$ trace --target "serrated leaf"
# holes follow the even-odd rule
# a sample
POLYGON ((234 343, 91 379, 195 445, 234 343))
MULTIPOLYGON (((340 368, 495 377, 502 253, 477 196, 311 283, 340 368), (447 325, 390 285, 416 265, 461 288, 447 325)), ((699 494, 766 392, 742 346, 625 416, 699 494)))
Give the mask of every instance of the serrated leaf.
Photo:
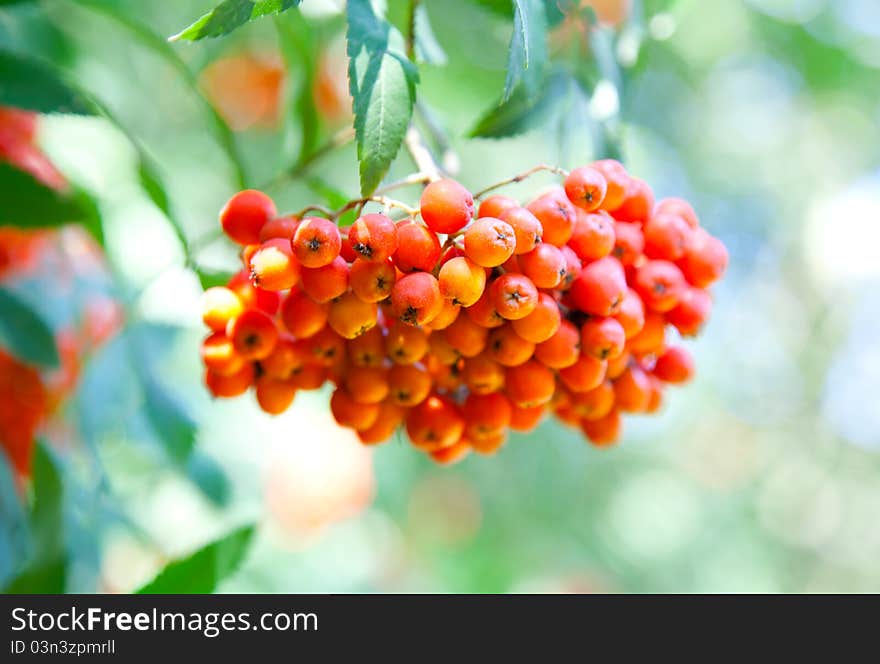
POLYGON ((29 174, 5 163, 0 163, 0 225, 8 225, 23 228, 48 228, 70 223, 82 223, 99 241, 102 241, 100 218, 95 202, 84 192, 77 190, 62 193, 46 186, 29 174))
POLYGON ((527 98, 532 98, 539 92, 548 57, 547 48, 547 17, 543 2, 539 0, 514 0, 514 27, 509 50, 508 66, 503 101, 509 99, 515 89, 521 85, 524 89, 527 98))
POLYGON ((50 64, 22 55, 0 49, 0 106, 12 106, 23 109, 43 113, 62 113, 91 115, 96 114, 96 108, 88 99, 73 86, 67 83, 62 74, 50 64))
POLYGON ((204 547, 187 557, 169 564, 150 582, 138 590, 137 594, 201 594, 212 593, 220 583, 235 572, 245 557, 254 533, 254 526, 245 526, 204 547))
POLYGON ((399 31, 378 15, 369 0, 349 0, 347 5, 348 27, 347 36, 349 61, 349 82, 353 103, 362 195, 367 196, 373 192, 385 176, 402 144, 412 115, 418 72, 406 56, 403 38, 399 31))
POLYGON ((433 31, 425 5, 419 4, 415 10, 415 44, 416 56, 418 60, 427 64, 436 65, 445 65, 448 60, 447 55, 438 41, 433 31))
POLYGON ((0 344, 16 357, 28 363, 49 367, 57 367, 59 363, 59 356, 52 331, 44 320, 25 302, 4 288, 0 288, 0 344))
POLYGON ((504 138, 520 134, 535 128, 546 122, 555 105, 565 94, 570 78, 562 73, 557 73, 548 79, 535 99, 530 98, 522 87, 518 87, 510 98, 486 113, 470 133, 470 137, 495 138, 504 138))
POLYGON ((195 41, 209 37, 218 37, 229 33, 247 23, 264 16, 278 14, 299 5, 302 0, 225 0, 217 7, 177 34, 169 38, 170 41, 195 41))

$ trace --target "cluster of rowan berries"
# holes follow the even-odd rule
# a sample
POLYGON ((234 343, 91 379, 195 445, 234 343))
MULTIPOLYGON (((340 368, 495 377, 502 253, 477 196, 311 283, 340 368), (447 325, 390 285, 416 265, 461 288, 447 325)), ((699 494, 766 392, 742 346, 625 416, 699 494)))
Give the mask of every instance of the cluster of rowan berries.
POLYGON ((239 192, 224 207, 220 220, 226 234, 242 246, 243 269, 224 287, 213 287, 204 294, 203 320, 212 331, 201 346, 208 388, 216 396, 233 397, 253 387, 261 409, 273 414, 283 412, 301 389, 316 389, 329 380, 336 386, 329 406, 338 423, 354 429, 365 444, 381 443, 403 425, 413 445, 440 462, 456 461, 471 450, 490 454, 504 443, 508 430, 531 431, 548 411, 581 430, 597 446, 612 444, 621 434, 621 413, 651 413, 659 408, 664 386, 689 381, 695 369, 687 350, 667 343, 668 325, 684 336, 695 335, 709 316, 712 300, 706 288, 722 276, 729 258, 723 244, 700 227, 691 205, 673 197, 656 203, 648 184, 627 174, 621 163, 606 159, 567 173, 563 187, 554 187, 525 206, 508 196, 491 195, 476 207, 471 193, 454 180, 434 180, 423 191, 419 210, 397 223, 384 214, 365 214, 342 230, 330 218, 278 216, 271 198, 255 190, 239 192))

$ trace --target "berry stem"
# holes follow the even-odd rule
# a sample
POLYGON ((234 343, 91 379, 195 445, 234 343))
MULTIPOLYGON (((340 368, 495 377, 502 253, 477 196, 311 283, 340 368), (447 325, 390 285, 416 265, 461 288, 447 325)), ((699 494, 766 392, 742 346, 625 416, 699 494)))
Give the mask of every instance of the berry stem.
POLYGON ((493 184, 474 194, 474 199, 480 199, 488 193, 505 186, 518 183, 539 172, 549 172, 566 177, 569 173, 566 169, 545 164, 539 164, 522 173, 497 183, 493 184))
POLYGON ((431 176, 421 172, 417 172, 402 179, 379 188, 373 193, 376 195, 381 195, 394 190, 417 184, 428 184, 431 180, 431 176))

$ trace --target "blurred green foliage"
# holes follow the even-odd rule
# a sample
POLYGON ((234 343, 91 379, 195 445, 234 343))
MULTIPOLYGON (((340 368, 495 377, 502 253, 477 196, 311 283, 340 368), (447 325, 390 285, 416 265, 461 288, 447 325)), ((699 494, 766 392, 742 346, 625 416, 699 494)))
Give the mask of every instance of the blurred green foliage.
MULTIPOLYGON (((89 358, 76 390, 36 453, 32 484, 18 492, 7 465, 0 466, 0 583, 12 591, 133 591, 154 579, 163 592, 514 591, 879 591, 880 352, 873 338, 880 327, 879 270, 873 253, 880 214, 880 14, 870 0, 634 0, 623 25, 571 31, 554 3, 423 0, 416 25, 430 26, 430 36, 411 43, 419 64, 405 64, 411 4, 388 0, 388 24, 377 14, 363 30, 400 33, 403 44, 366 51, 404 73, 389 102, 400 130, 412 116, 437 156, 456 154, 460 180, 474 190, 542 162, 572 167, 602 156, 619 156, 660 195, 684 195, 731 250, 731 272, 717 291, 714 317, 695 346, 699 378, 671 395, 660 417, 633 420, 621 447, 606 452, 585 447, 579 433, 547 421, 531 436, 515 436, 498 455, 439 470, 398 439, 368 453, 336 442, 325 417, 327 394, 306 395, 284 416, 271 420, 247 400, 212 402, 203 391, 198 358, 200 289, 236 268, 236 255, 217 235, 216 213, 231 193, 245 186, 264 186, 285 211, 318 202, 332 207, 415 170, 405 154, 385 146, 335 141, 353 122, 320 114, 313 92, 325 54, 342 54, 347 21, 341 3, 321 0, 242 26, 224 38, 169 45, 164 39, 213 7, 199 0, 0 2, 0 103, 53 112, 41 121, 40 144, 78 193, 58 200, 1 167, 0 204, 23 226, 37 208, 41 226, 84 218, 102 240, 113 275, 113 294, 125 303, 127 328, 89 358), (203 82, 212 63, 245 53, 279 56, 284 66, 283 110, 276 125, 233 131, 203 82), (551 32, 530 33, 528 14, 543 8, 551 32), (373 160, 367 178, 357 167, 368 153, 373 160)), ((510 187, 512 195, 529 196, 547 178, 510 187)), ((354 105, 362 119, 376 111, 368 95, 354 105)), ((43 306, 58 315, 62 295, 43 306)), ((39 300, 39 283, 20 288, 39 300)))

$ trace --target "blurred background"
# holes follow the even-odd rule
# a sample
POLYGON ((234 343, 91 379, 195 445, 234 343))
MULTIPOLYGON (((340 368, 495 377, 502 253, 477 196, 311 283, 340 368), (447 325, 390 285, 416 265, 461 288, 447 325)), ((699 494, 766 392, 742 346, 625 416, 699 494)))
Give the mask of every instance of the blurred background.
MULTIPOLYGON (((458 179, 474 191, 544 161, 570 168, 615 153, 660 196, 681 196, 693 202, 704 226, 730 248, 730 270, 715 291, 715 313, 700 338, 690 344, 699 367, 694 382, 670 392, 659 416, 627 418, 624 443, 608 451, 591 448, 578 432, 548 419, 531 435, 515 435, 495 457, 472 456, 452 468, 437 467, 399 438, 370 450, 332 422, 327 392, 301 393, 288 413, 270 418, 251 399, 211 400, 201 382, 199 296, 214 274, 236 269, 235 249, 218 236, 217 211, 242 182, 264 187, 286 211, 358 192, 356 156, 351 143, 328 152, 306 169, 290 173, 302 140, 290 108, 307 97, 327 141, 351 124, 340 1, 306 0, 301 7, 318 57, 296 59, 279 47, 279 23, 267 18, 220 40, 167 45, 163 41, 213 5, 200 0, 52 0, 11 5, 0 10, 0 47, 61 62, 73 81, 90 91, 118 122, 82 116, 43 116, 34 140, 63 177, 92 196, 103 219, 104 251, 96 251, 84 234, 70 229, 44 240, 54 248, 31 251, 32 267, 4 277, 4 287, 35 303, 56 331, 99 327, 70 359, 77 370, 38 432, 58 471, 64 591, 131 592, 165 565, 244 524, 257 524, 251 546, 237 570, 217 581, 223 592, 880 592, 880 259, 880 4, 872 0, 606 0, 591 2, 601 25, 584 35, 561 22, 550 36, 555 53, 582 47, 592 88, 569 90, 539 124, 515 136, 469 137, 478 121, 496 104, 503 87, 511 21, 490 2, 425 0, 436 49, 420 66, 420 95, 448 163, 459 161, 458 179), (144 191, 139 159, 145 153, 155 163, 170 202, 165 215, 144 191)), ((1 561, 5 585, 21 555, 38 560, 40 549, 17 544, 10 507, 1 561)), ((525 198, 552 178, 537 178, 504 192, 525 198)), ((402 153, 389 180, 415 170, 402 153)))

